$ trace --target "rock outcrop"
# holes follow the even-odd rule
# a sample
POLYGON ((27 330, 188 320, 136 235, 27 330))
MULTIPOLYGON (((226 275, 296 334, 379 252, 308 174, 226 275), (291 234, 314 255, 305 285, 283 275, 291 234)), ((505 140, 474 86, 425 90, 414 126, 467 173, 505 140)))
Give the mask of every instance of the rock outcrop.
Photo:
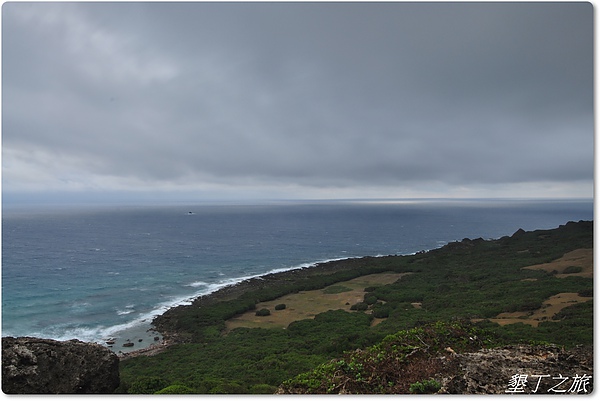
POLYGON ((119 360, 116 354, 101 345, 82 342, 78 340, 62 341, 29 337, 2 337, 2 389, 5 394, 111 394, 119 385, 119 360))
POLYGON ((543 346, 516 345, 493 349, 483 349, 477 352, 450 355, 444 358, 446 363, 438 374, 442 387, 438 393, 465 394, 590 394, 593 390, 593 352, 591 347, 576 347, 568 351, 552 345, 543 346))
POLYGON ((404 342, 404 346, 408 353, 393 351, 403 347, 403 342, 393 342, 390 347, 380 346, 366 350, 357 350, 345 355, 344 359, 337 359, 295 379, 284 382, 278 389, 278 394, 398 394, 423 393, 454 394, 575 394, 584 395, 593 393, 593 346, 578 346, 567 350, 554 345, 511 345, 495 348, 485 348, 464 352, 456 352, 450 347, 432 354, 428 351, 431 347, 423 342, 424 347, 419 348, 404 342), (428 389, 424 383, 429 383, 428 389))

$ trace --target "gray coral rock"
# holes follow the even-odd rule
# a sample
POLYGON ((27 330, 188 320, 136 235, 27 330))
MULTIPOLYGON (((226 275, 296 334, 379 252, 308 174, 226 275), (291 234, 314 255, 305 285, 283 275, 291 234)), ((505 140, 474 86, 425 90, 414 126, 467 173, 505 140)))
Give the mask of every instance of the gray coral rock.
POLYGON ((483 349, 477 352, 453 355, 445 360, 454 366, 454 374, 446 374, 442 379, 442 388, 439 393, 464 394, 541 394, 545 395, 554 394, 590 394, 593 390, 593 352, 591 347, 576 347, 568 351, 556 346, 542 346, 514 345, 493 349, 483 349), (518 374, 518 385, 510 386, 510 379, 518 374))
POLYGON ((3 337, 2 342, 2 389, 5 394, 86 394, 94 393, 103 394, 112 393, 119 385, 119 360, 115 353, 100 345, 82 342, 78 340, 62 341, 29 337, 3 337))

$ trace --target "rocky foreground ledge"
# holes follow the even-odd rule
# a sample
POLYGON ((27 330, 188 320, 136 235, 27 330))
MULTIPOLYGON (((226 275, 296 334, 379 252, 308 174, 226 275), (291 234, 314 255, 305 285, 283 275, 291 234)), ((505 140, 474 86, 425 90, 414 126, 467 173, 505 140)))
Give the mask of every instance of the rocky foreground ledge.
POLYGON ((62 341, 29 337, 2 337, 2 391, 7 394, 112 394, 119 385, 119 360, 116 354, 101 345, 82 342, 78 340, 62 341))
MULTIPOLYGON (((381 362, 369 367, 367 363, 362 364, 364 377, 357 381, 356 373, 345 369, 334 369, 331 374, 318 380, 318 386, 312 388, 309 381, 296 381, 280 385, 277 394, 370 394, 374 392, 364 388, 366 382, 374 378, 379 379, 383 376, 394 384, 380 393, 399 394, 408 394, 416 392, 408 385, 428 377, 439 386, 424 393, 451 394, 497 394, 588 395, 593 392, 593 350, 591 346, 579 346, 569 350, 553 345, 511 345, 505 347, 458 353, 448 348, 445 355, 430 357, 423 355, 414 355, 403 361, 381 362), (328 389, 322 384, 329 384, 328 389)), ((351 356, 363 356, 369 353, 358 349, 351 356)), ((344 363, 337 361, 337 366, 344 367, 344 363)))

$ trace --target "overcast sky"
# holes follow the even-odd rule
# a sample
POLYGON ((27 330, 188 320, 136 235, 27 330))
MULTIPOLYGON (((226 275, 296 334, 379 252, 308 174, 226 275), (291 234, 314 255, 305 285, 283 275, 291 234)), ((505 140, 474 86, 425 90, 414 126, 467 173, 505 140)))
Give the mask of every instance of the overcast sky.
POLYGON ((176 199, 427 197, 592 197, 594 172, 593 101, 593 7, 587 3, 4 3, 2 10, 2 193, 41 197, 48 193, 153 196, 176 199))

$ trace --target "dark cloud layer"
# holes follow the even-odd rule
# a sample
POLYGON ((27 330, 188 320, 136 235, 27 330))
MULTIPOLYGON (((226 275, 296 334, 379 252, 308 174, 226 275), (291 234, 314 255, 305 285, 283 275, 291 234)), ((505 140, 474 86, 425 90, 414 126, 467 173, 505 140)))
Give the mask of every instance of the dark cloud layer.
POLYGON ((366 187, 397 196, 422 193, 438 196, 478 193, 493 186, 522 195, 523 188, 555 188, 541 195, 591 196, 593 176, 593 9, 589 3, 5 3, 3 8, 3 191, 36 190, 75 190, 172 189, 236 191, 289 189, 288 197, 312 190, 317 194, 368 194, 366 187))

